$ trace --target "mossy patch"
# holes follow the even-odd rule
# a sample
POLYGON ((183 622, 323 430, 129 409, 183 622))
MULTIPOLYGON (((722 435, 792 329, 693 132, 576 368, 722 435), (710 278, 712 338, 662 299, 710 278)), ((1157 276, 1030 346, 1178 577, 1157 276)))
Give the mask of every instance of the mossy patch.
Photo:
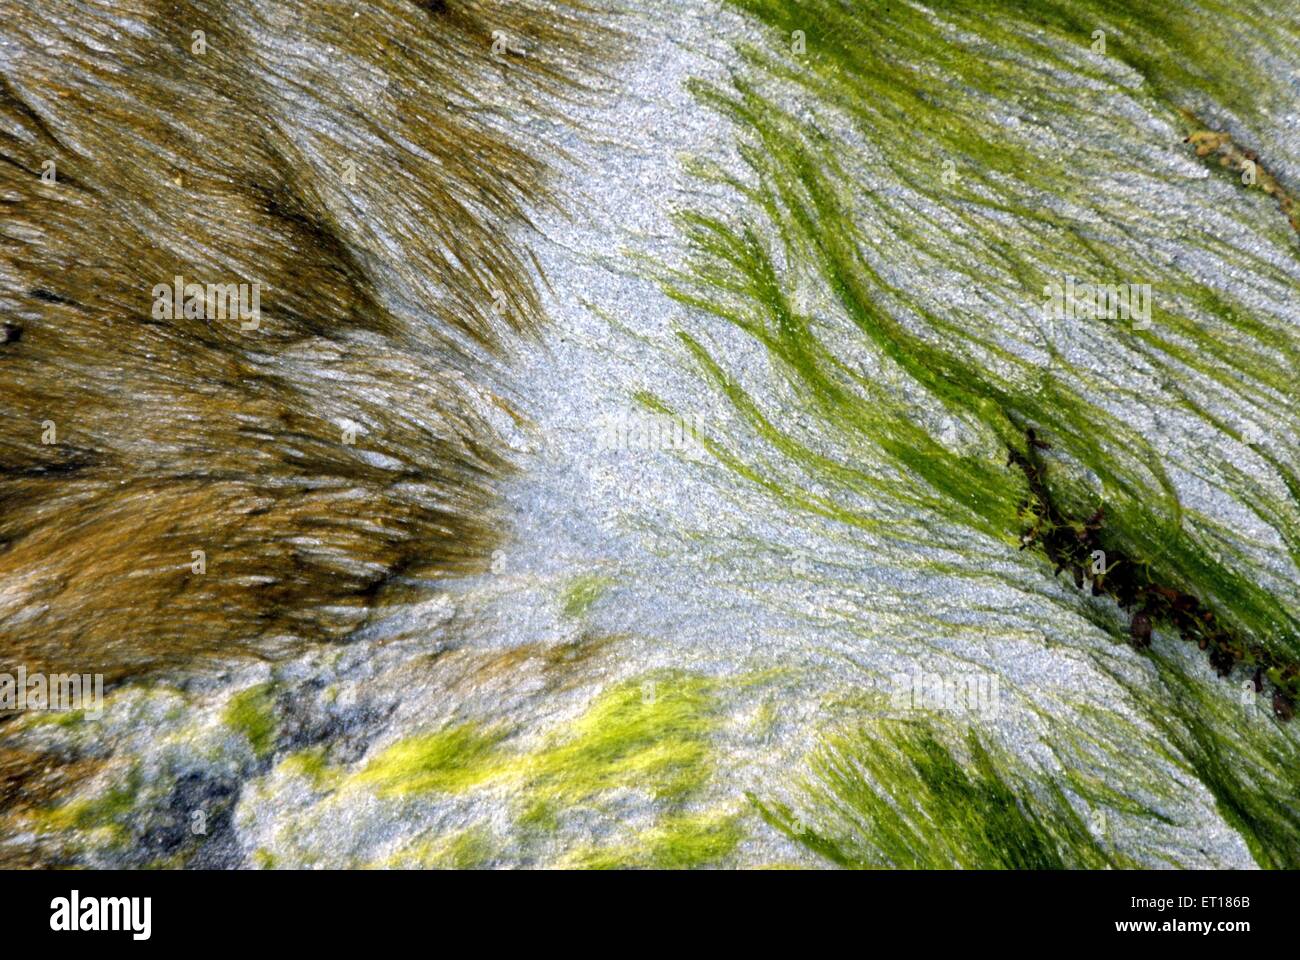
POLYGON ((143 784, 143 775, 138 766, 133 766, 125 777, 97 796, 74 799, 66 804, 43 811, 35 818, 35 827, 38 833, 57 833, 71 830, 86 831, 103 831, 110 842, 119 842, 125 837, 129 819, 136 809, 143 784))
POLYGON ((498 747, 504 731, 489 729, 478 723, 468 722, 435 731, 416 735, 394 743, 375 756, 349 782, 376 790, 380 795, 389 796, 424 793, 429 791, 458 792, 468 789, 505 770, 507 765, 498 747))
POLYGON ((261 761, 273 752, 278 729, 275 711, 273 684, 263 683, 246 689, 234 695, 228 703, 223 716, 225 724, 247 739, 256 757, 261 761))
POLYGON ((312 747, 292 753, 284 758, 280 765, 281 769, 290 774, 304 777, 310 781, 314 789, 322 791, 332 789, 341 782, 343 775, 339 769, 329 764, 323 747, 312 747))
POLYGON ((20 721, 29 729, 47 725, 68 729, 72 729, 81 725, 86 720, 86 712, 83 708, 63 711, 34 711, 20 721))
POLYGON ((565 616, 576 619, 586 614, 590 609, 605 593, 613 581, 610 578, 594 574, 588 574, 576 578, 569 583, 562 595, 562 609, 565 616))
POLYGON ((253 855, 253 863, 256 868, 266 870, 275 869, 278 863, 278 858, 272 853, 264 848, 258 848, 253 855))
POLYGON ((554 823, 554 811, 590 802, 603 792, 620 787, 638 789, 661 801, 679 801, 704 785, 714 769, 709 739, 716 726, 714 684, 709 679, 677 671, 662 671, 617 684, 601 693, 584 713, 526 762, 525 796, 529 799, 522 821, 539 824, 554 823))
POLYGON ((585 869, 688 869, 720 864, 728 858, 744 838, 745 832, 737 815, 705 813, 665 816, 653 827, 640 833, 628 844, 594 848, 577 852, 569 862, 570 866, 585 869))
POLYGON ((459 870, 480 869, 487 865, 496 852, 496 844, 490 829, 484 826, 476 826, 453 832, 448 836, 438 836, 423 838, 405 846, 385 863, 386 867, 404 869, 442 869, 459 870))

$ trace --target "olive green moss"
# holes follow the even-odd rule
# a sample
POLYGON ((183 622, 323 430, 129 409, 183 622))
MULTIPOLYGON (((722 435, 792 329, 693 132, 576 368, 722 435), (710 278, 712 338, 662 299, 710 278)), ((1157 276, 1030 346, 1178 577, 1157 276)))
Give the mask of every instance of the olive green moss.
POLYGON ((63 711, 52 711, 48 710, 32 711, 17 717, 11 722, 15 725, 12 729, 31 729, 48 725, 68 729, 79 727, 86 720, 86 712, 82 708, 63 711))
POLYGON ((562 596, 562 609, 565 616, 572 618, 577 618, 585 615, 595 602, 601 598, 612 583, 610 578, 594 574, 588 574, 574 579, 566 587, 562 596))
POLYGON ((374 610, 425 598, 428 580, 484 571, 501 533, 496 501, 512 455, 482 407, 501 381, 498 365, 544 327, 541 282, 527 236, 539 208, 555 209, 556 140, 488 117, 525 114, 561 126, 601 77, 620 43, 608 17, 583 0, 481 0, 440 4, 374 0, 361 16, 350 4, 288 1, 271 10, 256 0, 143 0, 112 11, 86 4, 53 19, 14 7, 0 22, 0 42, 13 59, 0 92, 6 137, 0 149, 0 183, 15 244, 0 283, 6 326, 0 338, 0 444, 6 452, 0 479, 0 577, 49 596, 38 630, 26 627, 24 606, 6 603, 0 621, 7 652, 48 674, 73 651, 112 682, 220 657, 276 658, 351 635, 374 610), (257 326, 180 309, 165 317, 151 291, 179 276, 201 285, 248 283, 261 291, 257 326), (298 53, 282 57, 278 37, 291 22, 298 53), (202 27, 209 47, 195 55, 190 27, 202 27), (123 405, 149 408, 149 417, 122 418, 123 405), (221 209, 222 217, 194 220, 191 209, 221 209), (41 105, 52 88, 80 91, 41 105))
POLYGON ((143 776, 139 766, 133 766, 126 776, 98 795, 74 799, 62 805, 44 811, 36 818, 35 827, 38 833, 60 833, 68 831, 103 831, 111 844, 125 841, 130 820, 136 809, 143 784, 143 776))
POLYGON ((256 868, 266 870, 275 869, 277 865, 278 861, 274 854, 263 848, 258 848, 253 855, 253 863, 256 868))

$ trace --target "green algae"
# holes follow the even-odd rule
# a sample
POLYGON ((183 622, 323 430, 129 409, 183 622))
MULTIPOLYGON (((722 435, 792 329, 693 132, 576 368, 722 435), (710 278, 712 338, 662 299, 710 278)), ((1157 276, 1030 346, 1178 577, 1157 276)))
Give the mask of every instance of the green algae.
POLYGON ((260 760, 266 758, 273 752, 278 729, 275 711, 274 689, 272 684, 264 683, 249 688, 234 695, 225 709, 223 719, 228 726, 247 739, 256 757, 260 760))
POLYGON ((488 865, 496 852, 497 845, 489 828, 482 826, 474 826, 445 835, 421 838, 405 846, 383 864, 386 868, 462 870, 481 869, 488 865))
MULTIPOLYGON (((1263 102, 1286 85, 1260 68, 1262 50, 1295 62, 1300 46, 1295 18, 1269 18, 1260 4, 1148 8, 1108 2, 877 4, 839 0, 734 0, 733 5, 771 27, 770 42, 739 49, 745 65, 727 84, 695 83, 698 100, 732 123, 744 175, 698 161, 690 169, 734 199, 727 211, 685 210, 677 218, 690 261, 661 275, 666 293, 691 310, 679 340, 702 377, 733 406, 741 430, 700 439, 716 460, 792 512, 830 520, 878 545, 876 561, 945 576, 981 577, 998 544, 1009 564, 1052 573, 1021 548, 1023 479, 1007 473, 1003 457, 1034 427, 1053 440, 1051 494, 1067 516, 1087 517, 1104 505, 1108 547, 1143 566, 1145 579, 1202 599, 1223 626, 1277 662, 1300 657, 1300 488, 1295 437, 1256 429, 1292 409, 1300 340, 1283 302, 1295 285, 1296 239, 1265 193, 1190 175, 1189 107, 1231 127, 1235 138, 1261 150, 1275 142, 1263 102), (1066 277, 1153 285, 1150 324, 1084 319, 1062 329, 1041 320, 1041 291, 1066 277), (1280 547, 1240 534, 1233 521, 1180 501, 1173 471, 1190 475, 1267 525, 1280 547), (1220 449, 1156 450, 1134 410, 1174 413, 1220 449), (733 360, 720 325, 753 340, 788 393, 775 400, 771 387, 733 360), (1230 53, 1240 72, 1218 70, 1222 32, 1258 22, 1268 25, 1230 53), (971 568, 925 560, 917 551, 940 546, 971 558, 971 568), (1097 28, 1109 36, 1105 53, 1092 46, 1097 28), (1176 193, 1181 220, 1168 214, 1176 193)), ((1300 825, 1268 805, 1295 793, 1282 761, 1293 751, 1294 736, 1224 710, 1225 690, 1179 695, 1149 679, 1118 684, 1145 724, 1135 735, 1149 761, 1125 756, 1113 733, 1133 726, 1122 716, 1072 707, 1088 720, 1086 733, 1042 712, 1047 748, 1103 764, 1063 774, 1070 790, 1149 824, 1171 824, 1168 815, 1106 784, 1105 766, 1134 774, 1150 799, 1183 789, 1158 781, 1155 768, 1186 771, 1203 783, 1261 865, 1289 864, 1300 825)), ((987 823, 954 827, 956 849, 926 847, 896 821, 866 852, 809 832, 832 860, 876 862, 886 850, 906 859, 998 861, 977 839, 1022 815, 1039 845, 1016 854, 1026 862, 1085 864, 1101 856, 1071 822, 1059 787, 1023 762, 1002 755, 990 769, 970 742, 976 772, 963 781, 928 741, 908 741, 888 755, 838 748, 820 770, 836 784, 817 795, 829 813, 845 812, 835 788, 872 808, 881 796, 852 786, 861 763, 875 764, 903 793, 940 774, 955 792, 929 802, 1015 796, 1018 804, 988 807, 987 823)), ((1072 600, 1071 611, 1121 640, 1128 633, 1116 616, 1072 600)), ((789 813, 767 805, 769 818, 791 830, 789 813)), ((1185 666, 1161 666, 1186 681, 1185 666)))
POLYGON ((1246 686, 1237 691, 1211 687, 1188 676, 1184 668, 1168 656, 1153 657, 1162 688, 1161 697, 1136 689, 1132 691, 1154 726, 1164 734, 1181 761, 1212 794, 1219 814, 1241 835, 1258 866, 1271 869, 1295 869, 1300 866, 1300 811, 1289 799, 1300 795, 1300 745, 1263 705, 1257 704, 1254 690, 1246 686))
POLYGON ((281 762, 279 768, 293 775, 304 777, 311 782, 313 788, 319 791, 328 791, 337 787, 343 779, 342 771, 329 764, 325 749, 319 746, 304 749, 288 755, 281 762))
POLYGON ((709 740, 716 725, 715 683, 706 678, 671 670, 647 674, 615 685, 601 692, 582 715, 551 737, 543 748, 523 761, 525 807, 520 816, 520 823, 553 828, 561 811, 597 801, 601 795, 620 787, 641 790, 660 802, 681 802, 704 786, 712 774, 715 762, 709 740))
MULTIPOLYGON (((1267 323, 1229 289, 1213 289, 1146 256, 1122 235, 1139 209, 1106 211, 1114 221, 1097 240, 1082 236, 1068 217, 1031 202, 1030 187, 1090 203, 1107 168, 1138 161, 1123 155, 1136 134, 1118 116, 1098 118, 1116 124, 1112 155, 1074 154, 1066 167, 1033 142, 983 122, 971 99, 1004 97, 1028 68, 1010 58, 987 61, 951 41, 950 29, 905 5, 857 18, 851 5, 819 2, 795 8, 776 3, 741 3, 782 32, 818 25, 807 67, 762 51, 745 51, 754 71, 787 80, 837 108, 885 153, 845 146, 759 90, 757 82, 742 76, 729 89, 697 84, 700 99, 735 122, 756 185, 741 188, 763 222, 733 224, 699 212, 684 212, 680 224, 695 252, 690 271, 668 279, 670 295, 739 327, 762 343, 828 428, 855 445, 864 441, 927 485, 915 491, 889 475, 817 454, 761 409, 693 333, 681 335, 703 371, 777 452, 846 487, 879 491, 995 536, 1008 537, 1016 490, 989 460, 947 450, 920 416, 820 340, 820 326, 799 309, 777 263, 806 265, 875 355, 872 367, 911 379, 930 395, 929 414, 963 418, 1009 446, 1030 422, 1050 433, 1073 461, 1095 474, 1115 528, 1127 548, 1202 595, 1214 595, 1261 643, 1300 650, 1295 612, 1225 559, 1241 553, 1214 518, 1189 515, 1146 439, 1091 400, 1095 376, 1066 361, 1061 351, 1031 330, 1016 345, 1005 328, 976 314, 958 317, 922 289, 899 283, 874 247, 888 237, 890 252, 918 266, 969 274, 971 284, 1037 307, 1044 282, 1067 275, 1158 279, 1162 296, 1151 330, 1101 330, 1116 353, 1139 356, 1180 382, 1189 368, 1267 408, 1288 392, 1298 345, 1284 324, 1267 323), (847 158, 861 153, 866 164, 880 164, 948 218, 918 216, 914 205, 899 209, 846 170, 847 158), (956 182, 944 185, 933 159, 961 152, 969 158, 956 182), (1233 351, 1222 349, 1224 331, 1235 333, 1233 351), (922 70, 934 55, 947 70, 922 70)), ((789 501, 866 529, 872 522, 830 499, 808 497, 711 444, 725 463, 789 501)), ((1300 515, 1294 502, 1270 507, 1243 493, 1245 504, 1273 521, 1295 558, 1300 544, 1300 515)), ((1067 79, 1044 78, 1043 107, 1072 122, 1067 79)), ((1029 41, 983 16, 980 35, 1022 49, 1029 41)), ((1027 50, 1062 69, 1083 67, 1048 43, 1027 50)), ((1180 385, 1173 400, 1211 420, 1206 404, 1180 385)), ((1147 109, 1176 118, 1176 109, 1133 91, 1147 109)), ((1226 257, 1216 238, 1192 235, 1192 240, 1226 257)), ((1279 271, 1237 254, 1269 278, 1286 279, 1279 271)), ((1096 497, 1077 484, 1062 496, 1096 497)), ((1279 459, 1275 466, 1290 481, 1294 468, 1279 459)))
POLYGON ((135 813, 144 781, 141 769, 137 765, 132 767, 126 776, 98 795, 74 799, 60 806, 44 811, 36 818, 35 827, 38 833, 63 833, 69 831, 93 831, 102 833, 110 846, 125 842, 130 819, 135 813))
POLYGON ((610 578, 594 574, 588 574, 576 578, 567 585, 561 597, 562 610, 565 616, 576 619, 586 614, 590 609, 604 594, 613 582, 610 578))
MULTIPOLYGON (((632 678, 600 691, 580 715, 552 730, 534 750, 512 751, 504 742, 509 730, 471 721, 406 738, 386 747, 359 770, 341 781, 316 750, 293 755, 284 762, 291 772, 304 774, 321 790, 366 788, 386 797, 409 797, 435 792, 458 794, 493 785, 505 786, 512 792, 516 827, 527 834, 557 830, 563 816, 579 808, 600 809, 613 793, 628 790, 644 793, 670 813, 699 792, 714 773, 714 756, 710 740, 717 723, 714 681, 680 671, 663 670, 632 678)), ((720 830, 693 835, 690 822, 660 821, 653 836, 667 858, 694 845, 702 848, 730 832, 720 830)))
POLYGON ((972 731, 965 737, 965 760, 927 724, 892 722, 830 737, 809 761, 811 774, 801 786, 804 814, 778 801, 750 798, 764 819, 791 839, 838 866, 856 868, 954 869, 1055 869, 1129 866, 1129 860, 1103 847, 1058 787, 1039 794, 1014 772, 1015 762, 989 749, 972 731))
POLYGON ((432 791, 461 792, 483 782, 503 770, 503 759, 497 748, 505 732, 487 728, 479 723, 467 722, 440 730, 416 735, 392 744, 367 763, 349 782, 373 789, 383 796, 398 796, 432 791))
POLYGON ((746 836, 738 815, 721 813, 672 815, 662 818, 652 828, 642 831, 626 844, 592 848, 575 852, 566 864, 575 868, 599 870, 614 869, 688 869, 720 865, 729 857, 746 836))
POLYGON ((271 852, 263 848, 258 848, 253 855, 253 860, 254 866, 258 869, 269 870, 276 869, 278 862, 278 858, 271 852))

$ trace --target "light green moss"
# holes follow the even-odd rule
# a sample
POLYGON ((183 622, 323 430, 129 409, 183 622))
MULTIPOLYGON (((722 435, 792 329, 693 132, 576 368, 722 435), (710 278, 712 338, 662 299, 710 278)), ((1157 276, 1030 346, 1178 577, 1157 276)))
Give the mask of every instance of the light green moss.
POLYGON ((584 615, 605 592, 613 581, 609 578, 594 574, 589 574, 575 578, 569 584, 562 595, 562 607, 564 615, 575 619, 584 615))
POLYGON ((537 825, 554 824, 554 811, 593 801, 604 792, 621 786, 641 790, 660 800, 679 801, 701 787, 713 772, 713 758, 708 740, 716 725, 713 683, 707 679, 675 671, 663 671, 618 684, 600 694, 584 714, 553 737, 547 746, 525 761, 527 806, 520 820, 537 825))
POLYGON ((585 869, 687 869, 719 864, 729 856, 745 836, 739 817, 726 814, 709 813, 666 816, 652 828, 642 832, 628 845, 593 848, 579 852, 571 858, 570 866, 585 869))
POLYGON ((313 747, 287 755, 280 765, 280 769, 289 774, 307 778, 315 789, 322 791, 332 789, 341 782, 343 775, 341 771, 329 765, 323 747, 313 747))
POLYGON ((273 688, 270 683, 264 683, 246 689, 234 695, 226 707, 223 718, 226 724, 247 739, 256 757, 261 760, 270 755, 274 748, 278 727, 275 715, 273 688))
MULTIPOLYGON (((527 828, 554 828, 558 811, 595 801, 606 791, 624 787, 648 792, 657 800, 679 801, 704 784, 714 769, 708 739, 716 724, 712 681, 674 671, 666 671, 627 681, 601 692, 581 716, 553 733, 536 752, 512 753, 500 746, 506 732, 470 722, 401 740, 388 747, 345 782, 349 786, 363 786, 388 796, 435 791, 459 792, 496 779, 510 782, 522 799, 518 822, 527 828)), ((316 762, 305 758, 294 761, 309 772, 316 762)))
POLYGON ((461 870, 478 869, 483 867, 494 857, 496 848, 491 831, 482 825, 454 832, 449 836, 438 836, 420 839, 404 847, 387 861, 383 866, 400 869, 440 869, 461 870))
POLYGON ((432 791, 457 792, 468 789, 505 770, 507 764, 497 747, 504 734, 471 722, 403 739, 386 748, 348 782, 375 790, 382 795, 391 796, 432 791))

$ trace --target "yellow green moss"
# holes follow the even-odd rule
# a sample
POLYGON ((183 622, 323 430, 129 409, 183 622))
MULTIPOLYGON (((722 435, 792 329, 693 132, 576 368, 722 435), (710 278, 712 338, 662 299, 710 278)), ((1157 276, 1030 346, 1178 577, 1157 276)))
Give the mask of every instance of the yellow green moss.
POLYGON ((307 778, 316 790, 329 790, 338 785, 342 778, 341 772, 328 764, 323 747, 314 747, 295 752, 284 758, 279 768, 289 774, 307 778))
POLYGON ((745 836, 737 816, 712 813, 666 816, 656 826, 639 834, 632 843, 626 845, 592 849, 578 853, 573 859, 571 866, 586 869, 687 869, 717 864, 728 857, 745 836))
POLYGON ((82 708, 64 711, 46 710, 32 710, 25 713, 12 715, 7 729, 12 733, 36 730, 40 728, 55 727, 65 730, 74 730, 86 721, 86 713, 82 708))
POLYGON ((458 831, 448 836, 439 836, 421 839, 404 847, 383 865, 391 868, 408 869, 443 869, 464 870, 482 868, 494 856, 495 848, 491 832, 487 827, 477 826, 458 831))
POLYGON ((527 763, 529 805, 521 820, 538 825, 553 823, 552 810, 586 803, 602 792, 618 787, 641 789, 661 800, 680 800, 704 784, 714 768, 708 742, 716 722, 712 680, 669 670, 620 683, 600 694, 588 710, 527 763))
POLYGON ((277 858, 269 851, 263 848, 260 848, 253 853, 253 861, 255 866, 259 869, 275 869, 277 864, 277 858))
POLYGON ((429 733, 417 735, 394 743, 373 759, 351 779, 353 783, 369 786, 385 797, 432 791, 458 792, 469 788, 504 770, 505 762, 497 746, 504 735, 502 731, 490 730, 477 723, 470 722, 429 733))
POLYGON ((224 721, 231 728, 245 736, 258 759, 263 759, 272 752, 278 728, 274 712, 274 700, 271 683, 264 683, 246 689, 232 697, 224 712, 224 721))
POLYGON ((44 811, 36 817, 35 828, 38 833, 57 833, 70 830, 103 831, 110 843, 122 838, 125 820, 135 808, 143 779, 138 767, 133 767, 124 780, 96 796, 76 799, 61 806, 44 811))
MULTIPOLYGON (((386 748, 342 784, 370 788, 382 796, 404 796, 432 791, 459 792, 493 781, 509 782, 518 800, 516 826, 526 830, 552 830, 559 825, 559 812, 599 804, 608 792, 619 789, 637 790, 669 804, 680 804, 699 790, 712 775, 714 764, 709 742, 717 723, 714 681, 670 669, 627 680, 602 691, 579 717, 556 730, 534 752, 514 753, 501 746, 507 731, 469 722, 402 740, 386 748)), ((637 864, 662 866, 699 858, 711 861, 728 853, 739 833, 723 819, 706 820, 671 814, 624 854, 637 864)), ((455 850, 431 841, 400 852, 390 866, 474 860, 470 836, 465 836, 455 850)), ((318 753, 304 752, 285 761, 295 770, 325 786, 335 776, 318 753)))
POLYGON ((576 577, 564 591, 562 599, 562 608, 566 617, 577 618, 586 614, 591 607, 606 591, 613 581, 609 578, 593 574, 576 577))

